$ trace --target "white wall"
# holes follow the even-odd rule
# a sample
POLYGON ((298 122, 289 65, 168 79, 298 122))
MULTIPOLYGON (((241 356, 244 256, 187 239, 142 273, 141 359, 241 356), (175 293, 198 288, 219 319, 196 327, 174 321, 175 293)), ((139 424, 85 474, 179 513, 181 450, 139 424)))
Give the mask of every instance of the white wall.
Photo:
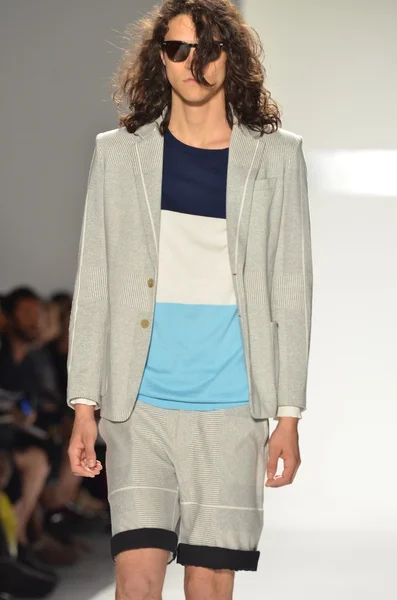
POLYGON ((377 2, 294 0, 245 0, 244 11, 247 22, 255 26, 264 44, 269 88, 283 107, 283 126, 303 136, 309 171, 312 223, 314 278, 313 325, 307 409, 300 424, 302 464, 293 486, 265 492, 267 527, 382 529, 397 531, 397 487, 395 475, 397 408, 396 342, 397 332, 397 298, 396 269, 397 245, 397 88, 396 71, 397 49, 397 5, 394 0, 381 0, 377 2))
POLYGON ((0 28, 0 63, 1 83, 0 106, 0 204, 0 291, 5 292, 13 286, 27 283, 45 295, 57 287, 72 287, 76 270, 78 245, 89 165, 97 133, 117 127, 117 111, 111 98, 110 81, 121 54, 115 46, 125 45, 122 36, 125 26, 149 10, 154 3, 150 0, 119 0, 112 2, 93 0, 69 0, 65 2, 50 0, 9 0, 1 3, 0 28))

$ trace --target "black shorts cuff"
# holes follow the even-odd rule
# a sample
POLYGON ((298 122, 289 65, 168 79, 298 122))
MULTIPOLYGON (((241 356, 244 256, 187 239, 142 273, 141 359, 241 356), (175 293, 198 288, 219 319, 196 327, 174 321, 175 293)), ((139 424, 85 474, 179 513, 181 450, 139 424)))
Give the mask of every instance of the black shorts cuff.
POLYGON ((237 571, 241 570, 252 571, 257 570, 260 553, 259 551, 251 551, 235 550, 216 547, 202 546, 196 546, 185 544, 179 544, 177 554, 177 563, 187 566, 194 566, 207 568, 217 570, 225 569, 237 571))
POLYGON ((116 555, 124 551, 143 548, 153 548, 165 550, 173 554, 173 558, 170 562, 175 559, 177 550, 178 538, 175 532, 163 529, 151 528, 142 528, 140 529, 130 530, 118 533, 112 537, 110 542, 112 559, 115 559, 116 555))

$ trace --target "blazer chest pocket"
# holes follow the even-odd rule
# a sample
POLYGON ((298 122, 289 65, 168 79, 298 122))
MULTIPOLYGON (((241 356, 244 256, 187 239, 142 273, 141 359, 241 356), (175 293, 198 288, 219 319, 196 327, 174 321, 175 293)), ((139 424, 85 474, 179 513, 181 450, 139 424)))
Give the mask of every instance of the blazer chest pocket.
POLYGON ((278 389, 279 381, 279 371, 280 367, 279 352, 278 323, 272 320, 270 324, 271 326, 271 333, 273 356, 273 363, 275 382, 276 389, 278 389))
POLYGON ((108 390, 109 373, 109 369, 110 365, 109 364, 110 358, 109 354, 110 340, 110 334, 108 325, 105 329, 104 341, 103 354, 102 369, 101 392, 100 391, 101 397, 105 396, 108 390))

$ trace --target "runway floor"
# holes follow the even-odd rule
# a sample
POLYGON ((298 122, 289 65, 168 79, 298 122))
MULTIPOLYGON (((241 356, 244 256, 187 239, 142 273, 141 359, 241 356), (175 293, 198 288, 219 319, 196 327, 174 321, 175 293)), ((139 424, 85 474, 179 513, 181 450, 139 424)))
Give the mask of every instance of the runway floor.
MULTIPOLYGON (((260 548, 261 554, 258 573, 239 572, 236 576, 234 600, 292 600, 341 600, 373 600, 374 596, 387 600, 397 600, 397 537, 395 533, 345 532, 264 531, 260 548)), ((99 536, 94 542, 94 551, 73 568, 64 572, 61 584, 50 600, 114 600, 114 571, 108 548, 108 540, 99 536)), ((168 567, 163 596, 163 600, 184 600, 183 587, 183 567, 174 563, 168 567)))

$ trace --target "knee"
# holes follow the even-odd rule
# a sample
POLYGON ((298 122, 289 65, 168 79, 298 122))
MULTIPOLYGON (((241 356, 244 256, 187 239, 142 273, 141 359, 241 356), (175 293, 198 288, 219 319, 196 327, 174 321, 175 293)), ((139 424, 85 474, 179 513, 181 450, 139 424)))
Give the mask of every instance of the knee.
POLYGON ((134 573, 127 576, 118 578, 116 589, 116 600, 161 600, 161 595, 159 595, 155 585, 151 578, 141 574, 134 574, 134 573))
POLYGON ((46 453, 42 449, 35 447, 31 447, 25 451, 25 455, 20 465, 23 470, 33 470, 38 478, 46 478, 50 471, 50 467, 48 459, 46 453))
POLYGON ((161 600, 161 596, 166 569, 168 554, 166 551, 153 548, 144 548, 140 549, 133 549, 121 552, 115 557, 116 567, 116 600, 161 600))
POLYGON ((43 476, 47 476, 50 471, 50 466, 47 455, 42 449, 36 448, 31 448, 32 455, 32 459, 34 463, 36 471, 43 476))
POLYGON ((201 600, 204 598, 210 600, 231 600, 233 590, 234 572, 227 570, 215 570, 197 567, 189 567, 186 569, 184 585, 186 600, 201 600))

